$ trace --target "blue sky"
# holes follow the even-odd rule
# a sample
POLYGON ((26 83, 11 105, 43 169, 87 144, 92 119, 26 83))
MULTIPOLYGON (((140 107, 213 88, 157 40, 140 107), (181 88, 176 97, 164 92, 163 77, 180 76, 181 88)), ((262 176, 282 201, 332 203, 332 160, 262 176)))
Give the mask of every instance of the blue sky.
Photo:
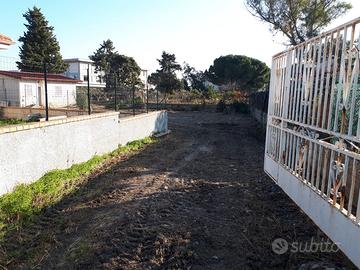
MULTIPOLYGON (((268 30, 268 25, 251 16, 245 7, 242 0, 106 0, 99 1, 81 0, 15 0, 9 1, 1 0, 0 32, 17 40, 24 31, 25 20, 21 15, 28 9, 35 5, 41 8, 49 22, 53 26, 61 48, 61 52, 64 58, 86 57, 94 51, 104 39, 110 38, 119 52, 134 57, 141 67, 153 70, 157 68, 157 60, 163 50, 174 53, 181 64, 184 60, 198 69, 206 69, 217 56, 229 54, 242 54, 257 58, 270 65, 272 55, 285 49, 281 35, 274 37, 268 30)), ((332 23, 332 27, 360 16, 360 0, 350 0, 354 7, 351 12, 332 23)), ((19 42, 6 51, 1 51, 0 55, 18 57, 18 51, 19 42)))

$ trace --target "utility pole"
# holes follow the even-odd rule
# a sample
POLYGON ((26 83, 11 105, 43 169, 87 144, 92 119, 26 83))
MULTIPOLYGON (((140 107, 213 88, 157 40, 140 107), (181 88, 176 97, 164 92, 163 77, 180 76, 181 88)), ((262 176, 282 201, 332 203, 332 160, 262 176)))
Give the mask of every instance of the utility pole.
POLYGON ((90 90, 90 65, 88 62, 87 77, 87 91, 88 107, 88 113, 90 116, 91 112, 91 105, 90 90))
POLYGON ((45 60, 44 61, 44 76, 45 92, 45 120, 48 121, 49 119, 49 115, 48 100, 48 96, 47 79, 47 68, 45 60))
POLYGON ((148 114, 148 104, 149 106, 148 101, 148 70, 144 70, 145 74, 145 81, 146 97, 146 111, 148 114))

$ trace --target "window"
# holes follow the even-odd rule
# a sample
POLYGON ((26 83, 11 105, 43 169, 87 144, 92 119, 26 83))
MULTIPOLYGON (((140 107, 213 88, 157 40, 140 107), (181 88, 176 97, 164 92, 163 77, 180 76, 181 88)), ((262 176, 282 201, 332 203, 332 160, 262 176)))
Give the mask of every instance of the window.
POLYGON ((55 97, 62 97, 62 87, 60 86, 55 86, 55 97))
POLYGON ((26 84, 24 85, 25 95, 27 97, 29 97, 33 95, 32 90, 32 85, 30 84, 26 84))

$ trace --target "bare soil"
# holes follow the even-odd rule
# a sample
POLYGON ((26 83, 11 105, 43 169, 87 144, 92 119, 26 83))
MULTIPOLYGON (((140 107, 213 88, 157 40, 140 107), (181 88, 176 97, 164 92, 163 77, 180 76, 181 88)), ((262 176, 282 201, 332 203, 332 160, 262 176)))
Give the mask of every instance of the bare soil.
POLYGON ((302 243, 310 242, 312 238, 320 241, 327 238, 314 224, 263 172, 263 141, 255 136, 260 133, 252 119, 247 116, 197 112, 181 112, 169 114, 169 125, 172 133, 135 155, 122 158, 112 164, 107 171, 93 175, 88 182, 58 204, 48 209, 32 224, 16 235, 9 235, 7 243, 2 249, 2 256, 7 255, 7 261, 2 263, 4 269, 233 269, 300 269, 323 269, 327 266, 336 266, 340 269, 356 269, 341 252, 332 253, 320 252, 287 252, 281 255, 275 254, 272 249, 273 240, 280 237, 291 243, 296 241, 302 243), (309 267, 317 264, 318 268, 309 267))

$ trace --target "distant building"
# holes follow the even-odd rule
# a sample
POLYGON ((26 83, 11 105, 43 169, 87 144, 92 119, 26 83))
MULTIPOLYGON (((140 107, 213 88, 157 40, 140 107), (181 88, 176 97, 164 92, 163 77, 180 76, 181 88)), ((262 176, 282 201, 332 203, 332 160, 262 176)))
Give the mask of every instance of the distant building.
MULTIPOLYGON (((5 106, 18 106, 22 107, 33 106, 45 106, 45 93, 44 74, 36 72, 5 71, 0 71, 0 105, 5 106)), ((76 79, 72 79, 63 75, 53 74, 47 74, 48 88, 48 102, 51 107, 63 107, 76 104, 76 85, 79 81, 76 79)))
MULTIPOLYGON (((148 85, 148 70, 142 69, 141 70, 140 75, 139 77, 144 86, 145 90, 148 85)), ((149 87, 150 89, 150 84, 149 87)))
POLYGON ((73 79, 75 79, 80 81, 82 81, 77 84, 77 86, 83 86, 87 87, 88 83, 88 78, 90 83, 90 87, 97 87, 104 88, 106 85, 104 81, 102 81, 102 78, 104 74, 103 72, 97 72, 94 65, 92 60, 88 59, 73 58, 71 59, 64 59, 65 63, 69 64, 68 65, 68 68, 64 75, 73 79), (89 69, 89 79, 87 74, 88 72, 88 67, 89 69))
POLYGON ((2 49, 6 49, 11 45, 15 44, 15 42, 10 38, 2 34, 0 34, 0 50, 2 49))
MULTIPOLYGON (((1 56, 0 57, 0 70, 17 70, 16 60, 18 60, 16 58, 1 56)), ((2 34, 0 34, 0 50, 5 50, 11 45, 15 44, 15 42, 10 38, 2 34)))

